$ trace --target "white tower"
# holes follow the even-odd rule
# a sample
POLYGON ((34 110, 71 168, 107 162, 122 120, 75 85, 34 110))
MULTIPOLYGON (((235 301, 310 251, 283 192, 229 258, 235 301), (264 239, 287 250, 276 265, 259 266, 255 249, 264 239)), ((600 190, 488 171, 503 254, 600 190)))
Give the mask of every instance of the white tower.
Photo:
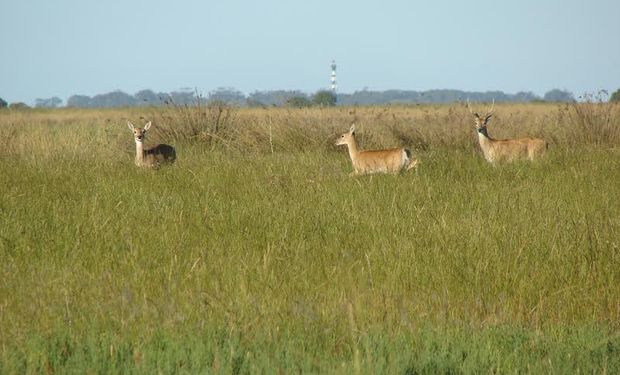
POLYGON ((334 94, 335 93, 337 85, 336 84, 336 65, 335 60, 332 60, 331 67, 331 90, 334 94))

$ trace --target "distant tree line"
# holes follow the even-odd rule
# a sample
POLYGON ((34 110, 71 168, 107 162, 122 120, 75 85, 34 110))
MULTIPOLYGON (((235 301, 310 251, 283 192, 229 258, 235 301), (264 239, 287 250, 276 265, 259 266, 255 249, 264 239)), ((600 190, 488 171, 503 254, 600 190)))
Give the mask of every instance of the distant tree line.
POLYGON ((169 103, 186 104, 192 104, 196 102, 196 97, 195 93, 187 91, 167 93, 157 93, 151 90, 142 90, 133 95, 128 94, 122 91, 118 90, 109 93, 101 94, 91 97, 84 95, 73 95, 67 99, 66 107, 85 108, 101 108, 124 107, 149 106, 161 106, 169 103))
MULTIPOLYGON (((172 104, 182 105, 205 104, 217 102, 238 106, 259 107, 284 106, 297 107, 343 105, 427 104, 460 102, 468 100, 475 102, 537 102, 574 102, 575 98, 571 92, 558 89, 550 90, 541 97, 531 92, 519 92, 515 94, 507 94, 501 91, 471 92, 447 89, 419 91, 409 90, 387 90, 383 91, 367 90, 335 94, 327 90, 321 90, 311 95, 298 90, 284 90, 256 91, 247 95, 233 88, 220 87, 203 96, 194 91, 177 91, 168 93, 143 90, 131 95, 119 90, 94 96, 74 95, 68 98, 65 106, 77 108, 102 108, 148 106, 160 106, 172 104)), ((57 108, 63 106, 63 100, 57 97, 45 99, 36 99, 34 107, 39 108, 57 108)), ((8 103, 0 98, 0 108, 8 107, 17 109, 29 107, 23 103, 8 103)), ((613 102, 620 101, 620 88, 610 96, 609 100, 613 102)))
POLYGON ((233 88, 220 87, 203 97, 195 92, 189 91, 166 93, 157 93, 151 90, 142 90, 133 95, 118 91, 93 96, 77 95, 71 96, 67 101, 66 107, 88 107, 95 108, 149 106, 158 106, 175 103, 183 105, 188 104, 220 102, 238 106, 260 107, 283 106, 299 107, 341 105, 369 105, 449 103, 469 100, 479 102, 488 102, 494 100, 498 102, 532 102, 539 101, 562 102, 570 102, 575 101, 573 94, 564 90, 555 89, 548 92, 542 97, 530 92, 519 92, 515 94, 507 94, 501 91, 473 92, 446 89, 421 91, 405 90, 391 90, 379 91, 363 90, 352 93, 341 93, 335 94, 327 90, 321 90, 313 94, 308 94, 298 90, 285 90, 255 91, 247 95, 233 88))
MULTIPOLYGON (((475 102, 489 102, 493 100, 497 102, 530 102, 542 99, 531 92, 521 92, 514 94, 507 94, 501 91, 473 92, 468 92, 459 90, 445 89, 439 89, 437 90, 418 91, 408 90, 396 90, 376 91, 364 90, 355 92, 351 94, 342 94, 338 95, 338 103, 345 105, 363 105, 386 104, 438 104, 458 102, 462 102, 468 100, 475 102)), ((572 98, 572 94, 568 93, 566 94, 572 98)))
POLYGON ((91 97, 84 95, 74 95, 68 98, 66 106, 78 108, 101 108, 147 106, 159 106, 171 104, 183 105, 222 103, 239 106, 249 106, 253 107, 262 106, 282 106, 299 104, 298 100, 307 100, 309 105, 335 105, 337 100, 335 95, 328 91, 320 91, 311 96, 296 90, 257 91, 246 96, 241 92, 233 88, 220 87, 209 93, 206 97, 191 91, 183 91, 167 93, 161 92, 157 93, 151 90, 143 90, 138 92, 133 96, 118 90, 116 91, 91 97))

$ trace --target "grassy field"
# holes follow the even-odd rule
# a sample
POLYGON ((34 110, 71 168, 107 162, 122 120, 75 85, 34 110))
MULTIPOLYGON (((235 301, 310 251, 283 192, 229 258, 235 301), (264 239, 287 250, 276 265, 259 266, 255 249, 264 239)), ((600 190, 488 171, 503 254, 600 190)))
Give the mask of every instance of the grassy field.
POLYGON ((492 167, 485 162, 476 143, 473 120, 463 105, 313 109, 246 109, 173 107, 168 109, 0 111, 0 373, 196 372, 233 373, 537 373, 620 373, 620 106, 587 103, 576 105, 498 105, 489 132, 497 137, 542 136, 552 142, 545 160, 492 167), (347 177, 352 169, 346 151, 332 145, 337 134, 346 131, 352 122, 357 123, 360 143, 365 148, 409 146, 422 163, 417 172, 397 176, 347 177), (153 119, 151 142, 164 141, 177 147, 178 163, 162 170, 138 170, 133 163, 133 138, 125 124, 127 118, 137 125, 153 119))

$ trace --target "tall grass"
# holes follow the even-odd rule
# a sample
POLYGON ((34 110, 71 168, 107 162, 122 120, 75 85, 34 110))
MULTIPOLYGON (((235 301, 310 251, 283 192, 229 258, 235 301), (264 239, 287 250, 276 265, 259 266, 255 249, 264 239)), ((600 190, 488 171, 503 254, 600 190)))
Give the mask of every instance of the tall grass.
POLYGON ((585 144, 597 146, 617 146, 620 142, 620 131, 618 131, 618 120, 620 116, 620 105, 617 103, 608 103, 604 101, 606 93, 600 92, 596 94, 586 94, 583 103, 574 103, 566 108, 568 116, 572 123, 576 124, 575 133, 573 142, 579 144, 585 144))
POLYGON ((152 108, 152 115, 156 120, 155 134, 159 137, 171 141, 185 140, 210 145, 212 148, 219 144, 229 147, 234 135, 230 132, 235 129, 232 126, 235 112, 232 107, 220 102, 205 104, 203 99, 199 95, 194 105, 183 105, 168 101, 163 111, 159 108, 152 108))
POLYGON ((619 163, 617 143, 576 143, 577 124, 562 116, 562 107, 546 105, 498 106, 494 134, 501 138, 528 134, 552 138, 554 145, 544 161, 489 167, 476 148, 472 117, 463 106, 308 109, 232 109, 227 144, 191 137, 177 137, 178 163, 158 171, 138 170, 133 164, 132 138, 123 121, 171 116, 169 127, 187 126, 165 110, 0 112, 0 313, 0 372, 204 372, 369 372, 613 372, 619 369, 620 274, 619 163), (411 145, 423 163, 417 174, 347 178, 351 165, 345 152, 333 146, 333 137, 351 124, 356 121, 364 148, 411 145))

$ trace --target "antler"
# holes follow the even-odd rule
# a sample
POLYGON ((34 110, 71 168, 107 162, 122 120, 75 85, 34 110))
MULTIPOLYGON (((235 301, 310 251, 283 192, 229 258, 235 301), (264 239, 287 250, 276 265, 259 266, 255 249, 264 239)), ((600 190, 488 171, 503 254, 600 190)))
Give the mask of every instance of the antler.
POLYGON ((467 97, 466 103, 467 107, 472 115, 473 115, 478 118, 479 117, 478 113, 474 113, 470 105, 469 97, 468 99, 467 97))
POLYGON ((487 112, 486 116, 489 117, 493 114, 494 109, 494 105, 495 101, 494 98, 493 98, 491 107, 487 110, 487 112))

